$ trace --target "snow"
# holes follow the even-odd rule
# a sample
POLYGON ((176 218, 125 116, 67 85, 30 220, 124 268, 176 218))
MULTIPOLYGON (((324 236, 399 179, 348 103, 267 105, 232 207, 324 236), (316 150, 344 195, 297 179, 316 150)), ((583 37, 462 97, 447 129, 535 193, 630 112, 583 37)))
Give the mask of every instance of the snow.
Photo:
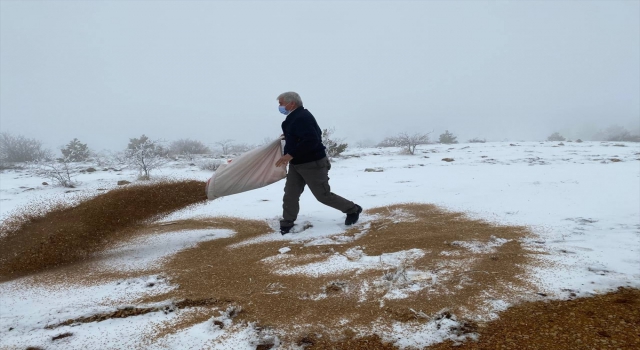
POLYGON ((114 269, 121 271, 143 270, 157 264, 164 258, 184 249, 195 246, 198 243, 203 241, 224 238, 232 236, 234 232, 230 230, 220 230, 203 229, 199 230, 188 230, 178 231, 161 234, 150 235, 123 242, 117 246, 100 254, 107 258, 100 262, 99 267, 114 269))
MULTIPOLYGON (((499 142, 495 143, 418 146, 415 155, 404 155, 396 148, 353 149, 333 160, 330 172, 332 191, 361 205, 364 209, 408 202, 429 203, 496 223, 528 226, 539 237, 526 243, 529 247, 550 253, 543 258, 556 263, 535 267, 534 275, 555 298, 567 298, 569 291, 580 296, 607 292, 619 286, 640 287, 640 145, 636 143, 610 143, 499 142), (379 172, 364 172, 368 168, 380 168, 379 172), (442 158, 454 158, 451 163, 442 158)), ((46 287, 31 284, 30 276, 0 284, 0 348, 39 346, 49 349, 124 348, 175 349, 179 348, 254 349, 261 335, 251 324, 234 323, 232 319, 218 318, 227 325, 222 330, 212 326, 213 319, 188 327, 150 344, 144 343, 145 336, 154 326, 179 319, 179 313, 152 312, 139 316, 44 329, 46 325, 74 318, 112 311, 128 305, 123 301, 173 288, 161 275, 150 276, 82 287, 61 285, 46 287), (70 331, 75 335, 52 342, 51 337, 70 331)), ((228 216, 269 221, 275 232, 250 238, 241 245, 280 240, 282 247, 262 262, 268 264, 281 263, 293 258, 292 247, 301 243, 307 246, 339 244, 345 229, 343 215, 317 202, 307 190, 301 195, 299 224, 312 223, 304 232, 282 236, 277 231, 284 180, 263 188, 227 197, 168 215, 162 222, 201 217, 228 216)), ((0 172, 0 219, 4 219, 14 211, 28 204, 56 201, 75 201, 79 198, 99 194, 113 187, 118 180, 136 181, 137 172, 130 170, 102 170, 77 176, 81 184, 75 192, 41 183, 49 180, 35 177, 29 169, 0 172)), ((121 244, 102 254, 100 268, 121 271, 141 270, 159 264, 170 255, 204 241, 228 237, 235 233, 230 230, 191 230, 144 237, 121 244)), ((363 271, 381 263, 392 267, 405 264, 425 253, 416 249, 369 257, 355 247, 343 255, 335 254, 324 261, 279 270, 280 274, 328 275, 336 271, 363 271)), ((418 329, 399 323, 378 333, 401 348, 421 347, 448 339, 458 340, 454 329, 460 324, 453 318, 427 321, 418 329)), ((151 175, 206 181, 212 173, 174 161, 151 175)), ((471 251, 489 251, 508 241, 497 238, 488 244, 477 242, 451 242, 471 251)), ((427 272, 408 270, 403 275, 421 285, 438 284, 438 277, 427 272)), ((387 291, 386 299, 401 298, 415 288, 415 284, 399 285, 387 291)), ((399 210, 391 214, 398 221, 413 219, 399 210)), ((275 348, 294 349, 300 347, 275 341, 275 348)), ((363 213, 360 225, 366 228, 372 218, 363 213)), ((496 300, 493 311, 509 307, 496 300)), ((362 293, 379 286, 361 285, 362 293)))
MULTIPOLYGON (((412 249, 407 251, 403 251, 387 254, 386 253, 379 256, 358 256, 357 262, 341 254, 334 254, 325 261, 287 269, 283 268, 278 269, 277 274, 283 275, 302 274, 315 276, 330 275, 339 272, 354 270, 361 270, 379 268, 379 265, 397 266, 409 263, 423 256, 424 252, 419 249, 412 249)), ((278 259, 277 264, 281 264, 283 259, 278 259)))

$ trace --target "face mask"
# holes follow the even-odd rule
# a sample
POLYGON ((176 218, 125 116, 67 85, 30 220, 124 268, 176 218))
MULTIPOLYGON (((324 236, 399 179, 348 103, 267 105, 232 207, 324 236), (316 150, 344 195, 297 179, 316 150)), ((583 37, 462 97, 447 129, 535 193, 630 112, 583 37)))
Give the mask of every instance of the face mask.
POLYGON ((287 115, 289 113, 286 109, 285 106, 279 106, 278 108, 280 113, 283 113, 281 114, 287 115))

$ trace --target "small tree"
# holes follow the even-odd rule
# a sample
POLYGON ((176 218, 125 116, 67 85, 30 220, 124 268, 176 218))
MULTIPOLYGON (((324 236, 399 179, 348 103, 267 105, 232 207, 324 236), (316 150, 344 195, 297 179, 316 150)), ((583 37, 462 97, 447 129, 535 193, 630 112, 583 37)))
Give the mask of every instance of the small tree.
POLYGON ((567 139, 557 132, 554 132, 554 133, 549 136, 548 135, 547 141, 564 141, 567 139))
POLYGON ((76 138, 75 138, 67 144, 61 151, 64 161, 71 162, 79 162, 86 161, 90 155, 90 151, 87 145, 82 143, 76 138))
POLYGON ((341 153, 345 151, 348 146, 348 143, 341 143, 344 141, 341 139, 333 138, 333 134, 336 128, 331 128, 327 129, 322 129, 322 142, 326 149, 327 155, 330 157, 338 157, 341 153))
POLYGON ((212 151, 205 145, 199 141, 188 139, 181 139, 176 141, 172 142, 169 148, 170 152, 175 155, 183 155, 191 158, 192 155, 201 154, 208 154, 212 151))
POLYGON ((231 151, 231 146, 233 146, 233 141, 236 141, 232 139, 226 139, 224 140, 215 142, 216 145, 220 146, 221 151, 222 149, 222 154, 229 154, 229 151, 231 151))
POLYGON ((424 134, 418 133, 414 133, 412 136, 407 133, 399 133, 397 136, 385 138, 378 146, 381 147, 399 147, 403 148, 406 152, 412 155, 414 154, 415 150, 418 145, 427 144, 429 141, 429 133, 424 134))
POLYGON ((0 133, 0 162, 5 163, 41 161, 40 160, 51 158, 51 153, 49 150, 43 149, 42 143, 34 139, 29 139, 23 136, 14 136, 8 133, 0 133))
POLYGON ((233 145, 234 141, 233 139, 225 139, 214 143, 220 146, 223 154, 225 155, 229 154, 233 145))
POLYGON ((148 180, 150 177, 151 170, 156 169, 166 162, 166 150, 159 145, 159 141, 153 141, 143 134, 140 138, 131 138, 125 153, 125 159, 129 165, 135 167, 139 170, 141 178, 148 180))
POLYGON ((439 142, 442 144, 454 144, 458 143, 457 138, 457 137, 447 130, 445 130, 445 133, 441 134, 439 137, 439 142))
POLYGON ((147 136, 143 134, 140 138, 131 138, 126 150, 132 150, 145 149, 149 154, 157 155, 166 156, 168 152, 160 145, 160 141, 156 140, 150 140, 147 136))

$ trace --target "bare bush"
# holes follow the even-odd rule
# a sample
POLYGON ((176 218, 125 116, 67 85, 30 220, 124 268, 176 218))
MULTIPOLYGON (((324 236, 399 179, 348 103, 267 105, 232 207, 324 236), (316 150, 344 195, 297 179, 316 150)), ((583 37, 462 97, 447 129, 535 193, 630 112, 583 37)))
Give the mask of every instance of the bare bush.
POLYGON ((35 171, 37 175, 50 179, 54 184, 68 188, 73 188, 80 183, 72 179, 77 175, 77 171, 71 167, 71 162, 69 157, 65 157, 57 160, 58 161, 50 161, 38 164, 35 171))
POLYGON ((21 135, 17 136, 14 136, 8 133, 0 133, 0 163, 30 162, 50 159, 52 156, 50 151, 43 148, 42 144, 40 141, 33 139, 29 139, 21 135))
POLYGON ((193 155, 206 154, 210 154, 211 150, 203 143, 199 141, 188 139, 182 139, 174 141, 169 145, 169 150, 172 155, 182 155, 187 157, 191 160, 193 155))
POLYGON ((216 171, 224 162, 222 160, 216 159, 206 159, 208 160, 203 160, 199 161, 196 163, 198 167, 202 170, 216 171))
POLYGON ((428 144, 429 140, 429 133, 424 134, 420 133, 415 133, 411 135, 407 133, 401 133, 396 136, 385 138, 377 147, 400 147, 404 149, 409 154, 413 155, 417 146, 424 144, 428 144))
POLYGON ((327 155, 330 157, 336 157, 338 156, 347 149, 348 145, 347 143, 343 143, 343 139, 336 138, 332 137, 335 131, 335 128, 330 128, 328 129, 322 129, 322 142, 326 149, 327 155))
POLYGON ((467 141, 470 143, 485 143, 486 141, 486 139, 485 139, 474 138, 467 141))
POLYGON ((220 146, 223 156, 229 154, 234 143, 234 140, 232 139, 227 139, 223 140, 215 142, 216 145, 220 146))

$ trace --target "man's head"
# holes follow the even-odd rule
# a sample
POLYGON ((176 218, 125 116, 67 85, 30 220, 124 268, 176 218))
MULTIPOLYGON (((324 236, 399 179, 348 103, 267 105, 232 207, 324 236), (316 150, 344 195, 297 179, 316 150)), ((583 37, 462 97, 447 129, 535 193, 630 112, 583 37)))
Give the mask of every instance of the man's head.
POLYGON ((299 95, 295 92, 286 92, 279 95, 277 99, 279 102, 279 106, 283 106, 287 113, 287 114, 299 107, 302 107, 303 105, 302 101, 299 95))

